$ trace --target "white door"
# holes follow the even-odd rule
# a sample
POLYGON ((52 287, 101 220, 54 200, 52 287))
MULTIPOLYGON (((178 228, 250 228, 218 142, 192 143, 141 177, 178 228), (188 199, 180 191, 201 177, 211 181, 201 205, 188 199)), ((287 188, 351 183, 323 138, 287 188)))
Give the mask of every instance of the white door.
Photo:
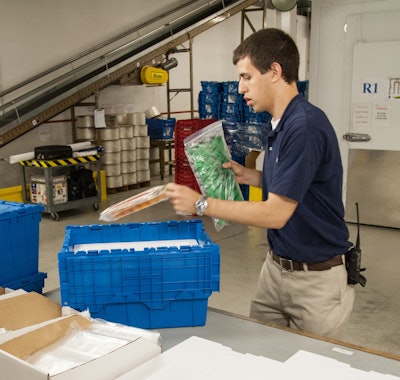
POLYGON ((352 222, 356 221, 356 212, 355 203, 359 203, 361 223, 390 227, 400 227, 400 41, 383 41, 385 42, 356 43, 353 47, 353 58, 350 131, 344 137, 348 142, 349 151, 348 162, 346 204, 346 220, 352 222))

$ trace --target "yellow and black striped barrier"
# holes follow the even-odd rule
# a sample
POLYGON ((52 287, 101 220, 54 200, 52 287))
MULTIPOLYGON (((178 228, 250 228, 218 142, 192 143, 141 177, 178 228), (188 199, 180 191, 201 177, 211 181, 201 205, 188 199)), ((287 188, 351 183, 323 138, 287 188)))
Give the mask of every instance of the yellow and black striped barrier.
POLYGON ((44 168, 64 166, 75 165, 82 163, 86 163, 95 162, 100 159, 100 153, 95 155, 86 156, 78 157, 68 158, 53 160, 37 160, 35 159, 23 161, 18 161, 21 166, 37 167, 44 168))

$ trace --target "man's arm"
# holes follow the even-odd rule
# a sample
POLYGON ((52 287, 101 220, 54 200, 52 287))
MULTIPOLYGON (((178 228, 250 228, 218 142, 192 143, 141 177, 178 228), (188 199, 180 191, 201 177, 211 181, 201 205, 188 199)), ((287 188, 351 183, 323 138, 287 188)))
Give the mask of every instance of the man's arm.
MULTIPOLYGON (((213 198, 208 198, 208 205, 203 214, 214 218, 223 219, 235 223, 256 226, 266 228, 278 229, 283 227, 293 214, 298 204, 297 202, 289 198, 279 195, 270 192, 266 201, 236 201, 224 200, 213 198)), ((195 203, 200 198, 201 194, 186 186, 173 183, 166 184, 166 194, 169 198, 176 212, 190 215, 196 213, 195 203)))

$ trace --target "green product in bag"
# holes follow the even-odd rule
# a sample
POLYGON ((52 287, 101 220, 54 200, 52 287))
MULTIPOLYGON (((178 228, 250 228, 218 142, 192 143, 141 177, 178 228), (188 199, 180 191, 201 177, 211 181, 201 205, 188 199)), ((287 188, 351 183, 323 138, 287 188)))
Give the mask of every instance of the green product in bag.
MULTIPOLYGON (((228 147, 225 141, 222 126, 222 121, 218 121, 191 135, 184 140, 185 150, 189 162, 196 179, 203 194, 215 198, 240 201, 244 199, 234 174, 232 170, 222 168, 222 164, 229 161, 231 157, 228 147)), ((219 232, 225 225, 230 224, 226 221, 221 219, 213 218, 214 226, 219 232)))

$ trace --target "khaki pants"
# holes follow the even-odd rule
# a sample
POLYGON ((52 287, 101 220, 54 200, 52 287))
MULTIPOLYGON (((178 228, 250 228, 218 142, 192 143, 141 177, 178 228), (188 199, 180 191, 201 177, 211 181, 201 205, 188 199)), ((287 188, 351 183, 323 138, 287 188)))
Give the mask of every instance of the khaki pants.
POLYGON ((250 317, 261 321, 270 322, 286 326, 320 335, 340 338, 340 334, 349 318, 353 308, 354 300, 354 287, 347 284, 347 274, 345 265, 340 265, 324 271, 288 271, 281 268, 277 263, 272 260, 271 254, 268 253, 261 271, 255 296, 251 304, 250 317))

